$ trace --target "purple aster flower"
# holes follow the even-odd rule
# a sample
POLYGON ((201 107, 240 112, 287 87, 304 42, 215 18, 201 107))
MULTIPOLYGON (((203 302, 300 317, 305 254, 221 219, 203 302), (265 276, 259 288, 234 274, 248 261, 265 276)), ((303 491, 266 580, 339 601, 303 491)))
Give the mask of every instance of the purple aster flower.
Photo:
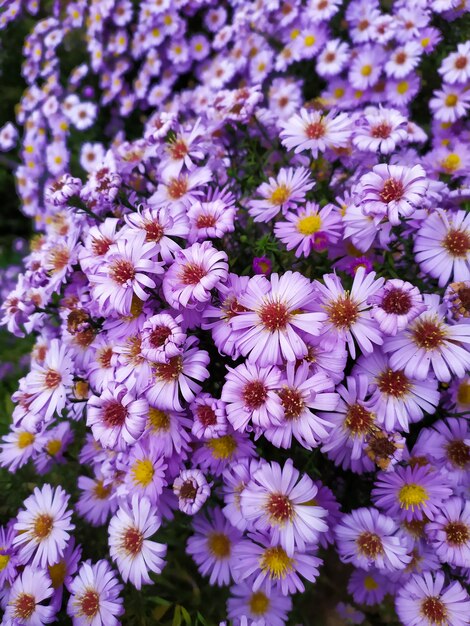
POLYGON ((173 483, 173 492, 178 498, 178 505, 180 510, 189 515, 194 515, 199 511, 209 496, 211 486, 207 481, 203 473, 197 469, 190 469, 188 470, 182 470, 173 483))
POLYGON ((123 484, 118 487, 118 495, 128 495, 129 497, 133 494, 147 497, 154 506, 156 504, 163 488, 167 483, 165 472, 167 465, 162 457, 161 452, 152 436, 145 436, 140 439, 130 450, 128 458, 126 460, 126 472, 123 484))
POLYGON ((409 167, 395 165, 379 164, 374 166, 371 172, 362 176, 360 180, 361 190, 361 208, 365 215, 382 217, 387 216, 392 225, 400 225, 400 217, 406 218, 413 214, 417 206, 421 205, 428 186, 425 171, 419 164, 409 167))
POLYGON ((470 318, 470 280, 459 282, 455 282, 448 285, 444 297, 444 301, 447 307, 447 316, 450 320, 457 321, 463 318, 470 318))
POLYGON ((318 111, 302 108, 299 113, 280 123, 282 130, 280 134, 282 144, 289 150, 294 149, 295 153, 311 150, 313 158, 317 158, 319 152, 323 152, 329 148, 343 148, 347 146, 351 135, 351 122, 348 115, 344 113, 335 114, 331 111, 325 115, 318 111))
POLYGON ((271 275, 270 280, 262 276, 256 276, 251 278, 244 292, 238 297, 238 301, 246 310, 233 317, 230 322, 235 331, 241 331, 238 341, 238 348, 243 355, 262 366, 281 364, 283 359, 290 361, 304 357, 308 351, 306 345, 300 336, 300 331, 307 335, 319 335, 321 323, 326 317, 325 313, 311 311, 312 300, 314 293, 312 283, 300 273, 288 271, 280 277, 277 273, 271 275))
POLYGON ((412 559, 408 554, 410 546, 404 534, 391 517, 382 514, 376 509, 363 507, 343 516, 341 520, 336 526, 334 530, 336 537, 338 553, 342 561, 346 563, 352 563, 357 567, 367 570, 374 568, 391 571, 404 569, 412 559))
POLYGON ((255 257, 253 260, 253 272, 257 275, 262 275, 269 276, 272 271, 272 261, 268 257, 262 256, 264 257, 255 257))
POLYGON ((284 380, 282 380, 278 393, 283 411, 282 419, 279 425, 275 423, 269 426, 264 433, 265 437, 277 447, 289 448, 293 437, 305 448, 310 449, 318 446, 320 441, 326 438, 331 427, 331 423, 320 416, 316 411, 326 411, 335 409, 338 402, 338 396, 334 391, 333 381, 324 373, 311 374, 308 363, 303 362, 296 368, 292 362, 287 364, 284 380))
POLYGON ((94 203, 94 206, 106 206, 113 202, 116 198, 120 188, 122 180, 120 175, 116 169, 116 163, 112 152, 108 151, 99 167, 91 171, 86 184, 81 191, 81 196, 84 201, 94 203))
POLYGON ((44 570, 29 566, 28 565, 13 583, 9 592, 8 599, 5 609, 3 622, 7 625, 36 626, 40 626, 54 621, 56 610, 54 606, 42 604, 43 602, 52 596, 53 591, 51 583, 44 570))
POLYGON ((182 347, 182 354, 170 358, 167 362, 153 364, 153 377, 146 393, 149 403, 154 407, 164 410, 174 410, 179 411, 183 409, 180 398, 180 393, 186 402, 191 402, 201 390, 201 383, 209 377, 207 366, 210 360, 207 351, 198 349, 198 339, 194 336, 190 336, 182 347))
POLYGON ((445 287, 450 280, 459 281, 465 281, 470 279, 470 214, 463 210, 453 212, 437 209, 424 220, 417 232, 414 245, 415 259, 424 273, 438 280, 439 287, 445 287))
POLYGON ((109 526, 109 543, 110 555, 115 562, 122 577, 125 582, 130 581, 137 589, 141 589, 142 584, 153 584, 148 572, 160 574, 164 566, 164 558, 166 554, 166 546, 148 539, 155 534, 160 526, 160 521, 152 510, 152 503, 146 498, 133 494, 131 503, 122 503, 117 512, 111 520, 109 526))
POLYGON ((217 190, 212 193, 203 201, 198 200, 190 205, 187 214, 190 226, 190 231, 188 235, 188 242, 191 244, 197 241, 208 239, 222 238, 226 233, 235 231, 234 221, 236 213, 235 200, 235 196, 230 192, 226 190, 217 190))
POLYGON ((226 403, 227 418, 235 430, 245 431, 250 420, 256 426, 264 430, 273 423, 280 423, 283 413, 280 399, 277 393, 280 387, 281 373, 277 366, 261 367, 248 361, 233 369, 229 367, 221 394, 222 401, 226 403))
POLYGON ((366 616, 363 612, 355 608, 351 604, 340 602, 335 607, 337 614, 349 624, 362 624, 364 621, 366 616))
POLYGON ((322 208, 313 202, 308 202, 295 213, 289 211, 285 216, 286 221, 278 221, 274 228, 275 236, 283 242, 288 250, 296 248, 295 257, 309 256, 312 250, 319 252, 326 250, 329 244, 336 244, 341 234, 341 218, 333 205, 329 204, 322 208))
POLYGON ((221 282, 225 282, 228 276, 228 258, 225 252, 217 251, 210 242, 206 241, 202 243, 194 243, 191 247, 184 250, 179 250, 175 255, 175 261, 165 274, 163 281, 163 291, 165 298, 169 305, 176 309, 185 308, 194 308, 200 303, 206 303, 211 297, 211 290, 221 282))
POLYGON ((461 379, 470 368, 470 352, 466 347, 470 342, 470 324, 464 323, 453 325, 448 325, 445 320, 446 310, 445 304, 441 304, 438 294, 424 294, 424 304, 428 306, 428 310, 420 315, 403 331, 394 337, 387 337, 384 343, 383 350, 390 355, 390 364, 393 370, 402 369, 408 377, 423 380, 427 378, 431 368, 439 381, 450 382, 453 373, 461 379))
POLYGON ((237 529, 244 531, 248 526, 251 531, 251 525, 242 513, 241 506, 241 495, 252 476, 262 461, 254 458, 243 458, 238 462, 226 468, 223 473, 223 483, 222 488, 225 505, 222 510, 224 514, 237 529))
POLYGON ((0 526, 0 585, 3 589, 7 585, 11 585, 17 576, 17 571, 16 567, 18 563, 18 559, 15 548, 13 546, 13 541, 16 534, 12 522, 5 527, 0 526))
POLYGON ((395 602, 396 610, 400 620, 406 626, 433 626, 446 624, 446 626, 466 626, 470 612, 470 599, 467 593, 459 582, 455 581, 445 587, 445 574, 440 571, 435 574, 426 571, 421 575, 415 575, 403 588, 398 591, 395 602))
POLYGON ((199 466, 203 469, 207 469, 211 473, 217 475, 222 474, 226 467, 245 457, 250 457, 255 455, 255 448, 253 442, 249 439, 247 435, 234 431, 230 431, 225 435, 207 440, 195 453, 192 460, 194 464, 199 466))
POLYGON ((286 597, 274 594, 268 595, 261 590, 253 591, 249 585, 245 583, 231 586, 230 592, 231 596, 228 600, 227 607, 228 617, 233 620, 238 618, 242 620, 243 618, 249 619, 252 626, 284 626, 288 618, 288 614, 292 607, 292 602, 290 597, 286 597))
POLYGON ((458 497, 452 497, 447 500, 444 506, 436 516, 433 521, 426 525, 426 531, 430 545, 442 562, 447 563, 455 567, 466 567, 470 561, 470 502, 458 497))
POLYGON ((352 287, 350 291, 345 290, 336 274, 327 274, 323 276, 324 285, 316 280, 314 284, 318 291, 319 302, 316 306, 320 309, 326 311, 327 319, 323 326, 321 337, 325 346, 333 348, 339 343, 346 342, 351 355, 354 359, 356 355, 355 338, 362 352, 369 353, 373 351, 373 344, 381 345, 383 341, 381 333, 371 315, 368 299, 380 290, 384 282, 382 278, 375 279, 375 272, 366 273, 364 267, 359 267, 355 274, 352 287))
POLYGON ((145 399, 136 399, 129 391, 125 385, 111 382, 100 396, 91 396, 87 403, 87 425, 91 427, 95 439, 101 443, 103 447, 113 449, 124 450, 138 440, 144 431, 148 409, 148 404, 145 399))
POLYGON ((76 572, 81 559, 82 551, 81 547, 75 545, 75 539, 72 537, 67 546, 61 559, 56 564, 48 566, 47 572, 52 584, 54 591, 50 603, 56 607, 61 607, 63 597, 64 587, 68 590, 71 584, 72 579, 76 572))
POLYGON ((193 520, 194 534, 188 539, 187 552, 193 557, 202 576, 210 576, 209 581, 210 585, 222 586, 229 584, 234 577, 233 570, 237 560, 234 554, 235 549, 241 538, 241 532, 231 525, 219 508, 211 510, 208 518, 200 512, 193 520))
POLYGON ((178 316, 178 321, 170 315, 166 313, 160 313, 147 319, 142 328, 141 335, 141 352, 143 357, 150 361, 164 363, 181 354, 182 348, 186 339, 186 335, 179 325, 182 321, 178 316))
POLYGON ((360 124, 354 129, 353 145, 361 150, 375 152, 379 151, 382 154, 389 154, 395 151, 397 145, 405 141, 407 137, 407 133, 406 126, 407 120, 400 112, 395 109, 387 109, 381 108, 369 107, 364 110, 363 117, 360 124))
POLYGON ((117 618, 124 613, 123 601, 119 594, 124 587, 118 581, 114 571, 106 560, 101 560, 94 564, 89 559, 82 564, 69 589, 70 597, 67 606, 67 614, 72 618, 74 626, 119 626, 120 622, 117 618))
POLYGON ((348 593, 352 595, 355 602, 361 604, 372 605, 380 604, 388 592, 391 591, 392 586, 386 575, 378 570, 372 569, 367 570, 361 569, 355 569, 350 578, 348 584, 348 593))
POLYGON ((74 196, 79 195, 82 185, 80 178, 75 178, 67 173, 62 175, 59 179, 50 184, 45 191, 45 199, 55 206, 60 206, 66 204, 67 201, 74 196))
MULTIPOLYGON (((25 428, 18 428, 12 427, 12 430, 2 438, 0 448, 0 466, 8 468, 10 472, 14 472, 19 468, 23 466, 32 458, 36 458, 42 448, 41 441, 36 432, 31 432, 25 428)), ((35 427, 31 429, 35 431, 35 427)))
POLYGON ((305 201, 305 195, 315 184, 311 177, 310 171, 302 167, 295 168, 281 168, 276 178, 271 177, 267 183, 263 183, 256 191, 256 194, 262 196, 262 199, 255 199, 250 201, 248 210, 255 222, 267 222, 274 218, 281 210, 284 215, 290 209, 294 208, 305 201))
POLYGON ((269 532, 273 542, 282 546, 289 556, 293 556, 295 548, 305 552, 307 544, 311 544, 317 541, 319 533, 325 532, 328 528, 323 518, 327 516, 327 511, 321 507, 311 503, 318 491, 312 480, 305 474, 301 476, 299 471, 294 468, 292 460, 288 459, 282 468, 278 463, 263 463, 254 473, 252 477, 240 495, 240 503, 243 516, 262 532, 269 532))
POLYGON ((386 281, 381 290, 376 293, 369 298, 368 303, 372 304, 371 317, 376 320, 381 331, 386 335, 395 335, 405 329, 409 323, 426 310, 426 306, 423 302, 423 297, 417 288, 410 283, 399 279, 390 279, 386 281))
POLYGON ((118 501, 115 496, 114 489, 112 484, 104 484, 103 478, 92 478, 85 476, 78 476, 78 487, 81 492, 76 507, 78 514, 85 518, 88 523, 92 526, 101 526, 105 524, 110 514, 114 513, 118 506, 118 501))
POLYGON ((395 467, 393 472, 379 472, 372 493, 372 499, 376 506, 401 520, 408 521, 426 518, 432 520, 440 511, 444 502, 452 495, 452 490, 442 475, 426 466, 415 465, 404 467, 399 466, 395 467))
POLYGON ((71 522, 72 513, 68 508, 69 495, 60 486, 54 489, 47 483, 41 489, 35 487, 33 494, 24 501, 25 510, 21 510, 18 514, 14 528, 17 534, 12 543, 18 550, 18 557, 21 563, 26 564, 30 562, 33 567, 37 566, 44 568, 48 565, 52 565, 58 562, 62 556, 70 536, 69 532, 76 527, 71 522))
POLYGON ((189 407, 194 419, 191 431, 194 436, 198 439, 210 439, 225 435, 228 429, 226 413, 226 407, 224 401, 215 399, 209 393, 201 393, 195 399, 189 407))
POLYGON ((235 547, 235 570, 237 578, 237 582, 249 579, 254 592, 261 590, 268 595, 281 594, 285 596, 297 592, 303 592, 305 588, 300 576, 314 583, 319 573, 318 568, 323 562, 319 557, 296 550, 290 557, 282 546, 272 542, 270 536, 259 533, 249 535, 250 539, 243 540, 235 547))
POLYGON ((149 296, 145 288, 156 288, 156 283, 146 273, 158 274, 163 272, 162 263, 154 261, 156 243, 151 242, 145 243, 145 233, 140 233, 131 238, 118 238, 109 248, 97 272, 88 276, 92 286, 92 291, 101 309, 105 313, 112 311, 122 315, 130 315, 134 296, 145 302, 149 296))
POLYGON ((414 423, 422 419, 425 413, 434 414, 440 399, 437 380, 430 376, 425 380, 421 381, 408 377, 403 370, 393 370, 386 355, 377 349, 372 354, 360 357, 353 370, 354 374, 365 374, 368 378, 371 395, 365 404, 368 410, 375 414, 379 424, 384 426, 389 433, 397 429, 408 432, 410 422, 414 423))

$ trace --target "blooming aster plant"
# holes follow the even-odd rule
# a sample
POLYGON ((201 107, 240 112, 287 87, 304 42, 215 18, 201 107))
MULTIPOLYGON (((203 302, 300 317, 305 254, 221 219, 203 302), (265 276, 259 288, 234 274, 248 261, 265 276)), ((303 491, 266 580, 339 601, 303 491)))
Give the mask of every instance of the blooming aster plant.
POLYGON ((13 340, 31 351, 18 377, 0 363, 7 396, 1 406, 12 415, 0 441, 0 603, 3 626, 34 626, 67 620, 78 626, 136 625, 259 626, 396 623, 405 626, 465 626, 469 624, 470 538, 470 173, 470 54, 468 5, 450 0, 269 0, 142 0, 78 0, 66 3, 12 0, 0 12, 2 81, 11 74, 2 59, 18 58, 13 37, 26 30, 21 75, 26 84, 12 120, 0 120, 0 161, 35 232, 21 268, 1 269, 1 322, 13 340))

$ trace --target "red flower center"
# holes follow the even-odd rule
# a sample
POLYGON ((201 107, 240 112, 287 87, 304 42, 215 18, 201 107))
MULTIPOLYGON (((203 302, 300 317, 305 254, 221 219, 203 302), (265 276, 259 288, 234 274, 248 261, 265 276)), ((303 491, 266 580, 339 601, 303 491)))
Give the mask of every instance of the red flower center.
POLYGON ((17 597, 14 604, 14 617, 20 619, 24 620, 30 618, 35 610, 36 606, 36 602, 35 597, 30 594, 24 593, 20 593, 17 597))
POLYGON ((146 241, 151 242, 159 242, 164 234, 164 230, 159 222, 147 222, 145 225, 146 241))
POLYGON ((360 553, 369 558, 375 558, 379 555, 383 553, 383 546, 382 541, 378 535, 369 531, 365 531, 360 534, 356 541, 357 546, 360 553))
POLYGON ((391 125, 385 122, 383 122, 371 128, 371 137, 385 139, 389 137, 392 129, 391 125))
POLYGON ((110 239, 104 238, 93 238, 91 246, 94 255, 99 256, 103 256, 108 250, 112 242, 110 239))
POLYGON ((271 519, 277 523, 281 524, 291 520, 294 514, 292 503, 286 495, 280 494, 270 494, 266 507, 271 519))
POLYGON ((186 178, 173 178, 168 186, 168 194, 172 200, 177 200, 184 196, 188 189, 188 182, 186 178))
POLYGON ((161 347, 165 342, 167 338, 171 335, 171 329, 166 326, 158 326, 153 329, 150 335, 149 340, 152 347, 155 348, 161 347))
POLYGON ((451 229, 447 234, 442 243, 443 247, 448 251, 451 256, 461 258, 465 258, 470 251, 470 237, 468 231, 466 231, 451 229))
POLYGON ((447 624, 447 611, 445 606, 441 600, 437 597, 428 596, 427 598, 422 601, 421 608, 421 612, 427 619, 430 623, 438 625, 442 625, 447 624))
POLYGON ((128 414, 127 409, 120 403, 116 401, 111 401, 103 407, 103 420, 106 425, 111 428, 114 427, 122 426, 124 423, 128 414))
POLYGON ((235 296, 231 296, 225 300, 222 306, 224 313, 224 319, 230 320, 237 315, 243 312, 247 312, 249 310, 238 302, 235 296))
POLYGON ((129 261, 124 259, 119 259, 121 260, 114 261, 110 268, 110 276, 118 285, 123 285, 131 281, 135 278, 135 269, 133 264, 129 261))
POLYGON ((179 494, 180 498, 185 499, 194 500, 197 495, 197 489, 191 480, 186 480, 183 484, 180 489, 179 494))
POLYGON ((170 149, 170 153, 171 157, 175 160, 179 160, 184 158, 188 152, 188 149, 186 143, 180 139, 171 144, 170 149))
POLYGON ((399 398, 407 394, 410 388, 410 383, 408 378, 407 378, 402 370, 394 371, 390 369, 387 369, 380 374, 377 380, 378 387, 381 392, 387 395, 399 398))
POLYGON ((49 389, 54 389, 62 382, 62 377, 60 373, 54 370, 49 369, 45 376, 44 382, 45 386, 49 389))
POLYGON ((188 263, 183 266, 181 274, 181 281, 186 285, 194 285, 198 284, 203 277, 207 275, 206 270, 201 266, 194 263, 188 263))
POLYGON ((464 69, 467 65, 468 61, 466 57, 465 56, 461 56, 457 58, 454 65, 456 69, 460 69, 458 70, 464 69))
POLYGON ((217 419, 215 411, 211 407, 207 405, 201 405, 196 409, 198 419, 204 427, 215 425, 217 423, 217 419))
POLYGON ((113 353, 113 351, 111 347, 106 347, 99 351, 97 356, 97 360, 101 367, 106 369, 111 367, 111 360, 113 353))
POLYGON ((408 313, 412 307, 412 299, 408 293, 398 288, 393 288, 386 293, 382 300, 381 307, 387 314, 404 315, 408 313))
POLYGON ((470 462, 470 447, 462 440, 453 440, 448 443, 446 447, 447 456, 453 465, 461 469, 465 469, 470 462))
POLYGON ((266 329, 272 332, 285 329, 289 321, 290 315, 288 308, 282 302, 270 302, 262 306, 259 315, 260 320, 266 329))
POLYGON ((125 532, 122 538, 122 548, 129 554, 134 556, 138 554, 141 550, 143 542, 143 535, 137 528, 133 527, 129 527, 125 532))
POLYGON ((438 322, 428 319, 424 319, 418 321, 414 326, 412 333, 413 340, 419 347, 429 351, 437 348, 443 344, 446 335, 441 326, 438 322))
POLYGON ((79 604, 80 605, 79 614, 91 618, 95 616, 98 612, 99 608, 99 596, 97 592, 93 590, 89 589, 80 597, 79 604))
POLYGON ((391 178, 386 180, 385 179, 382 190, 379 195, 380 199, 385 203, 389 203, 393 201, 398 201, 403 197, 404 191, 404 187, 401 181, 391 178))
POLYGON ((405 52, 399 52, 395 57, 395 62, 400 65, 404 64, 408 58, 405 52))
POLYGON ((167 363, 155 363, 155 373, 157 377, 163 380, 168 382, 176 380, 180 375, 183 370, 183 360, 181 356, 175 356, 170 359, 167 363))
POLYGON ((353 435, 361 435, 370 431, 374 423, 375 416, 361 405, 357 403, 356 404, 350 405, 347 411, 344 424, 350 431, 353 435))
POLYGON ((359 313, 358 306, 350 299, 349 294, 330 303, 326 308, 331 323, 337 328, 344 329, 350 328, 357 320, 359 313))
POLYGON ((278 392, 284 409, 285 417, 288 420, 297 419, 303 412, 305 405, 303 398, 300 392, 291 388, 286 387, 278 392))
POLYGON ((207 228, 215 226, 217 222, 217 220, 215 216, 210 214, 201 214, 197 217, 196 224, 197 228, 207 228))
POLYGON ((312 122, 307 125, 305 129, 305 133, 308 139, 319 139, 325 135, 325 127, 322 121, 317 122, 312 122))
POLYGON ((250 409, 257 409, 262 406, 265 401, 267 397, 267 390, 263 382, 259 380, 255 380, 246 384, 243 390, 242 395, 244 402, 245 406, 250 409))
POLYGON ((460 521, 454 521, 447 524, 444 529, 446 533, 448 543, 453 546, 459 546, 464 544, 468 542, 470 538, 470 532, 469 527, 464 523, 460 521))
POLYGON ((69 262, 70 256, 69 251, 64 247, 58 247, 51 251, 50 257, 49 259, 52 266, 53 266, 52 273, 57 272, 65 268, 69 262))

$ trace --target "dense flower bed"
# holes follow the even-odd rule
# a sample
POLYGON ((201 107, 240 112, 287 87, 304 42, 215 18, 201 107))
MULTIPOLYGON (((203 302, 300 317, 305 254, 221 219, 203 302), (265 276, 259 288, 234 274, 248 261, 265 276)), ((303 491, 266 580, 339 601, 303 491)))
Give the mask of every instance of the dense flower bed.
POLYGON ((2 29, 36 15, 23 47, 26 90, 16 110, 16 120, 0 129, 0 147, 13 165, 22 209, 37 231, 16 283, 2 301, 2 322, 15 337, 34 336, 29 370, 19 381, 10 429, 0 444, 0 466, 17 476, 27 475, 10 518, 0 529, 0 600, 4 613, 2 626, 39 625, 69 618, 77 625, 145 624, 148 616, 163 623, 255 625, 316 624, 315 597, 320 603, 333 587, 338 623, 461 626, 470 624, 470 520, 469 485, 470 453, 470 175, 470 53, 468 5, 456 0, 307 0, 228 0, 89 0, 44 2, 12 0, 0 15, 2 29), (181 580, 206 600, 198 605, 180 601, 181 580), (203 578, 193 578, 191 558, 203 578))

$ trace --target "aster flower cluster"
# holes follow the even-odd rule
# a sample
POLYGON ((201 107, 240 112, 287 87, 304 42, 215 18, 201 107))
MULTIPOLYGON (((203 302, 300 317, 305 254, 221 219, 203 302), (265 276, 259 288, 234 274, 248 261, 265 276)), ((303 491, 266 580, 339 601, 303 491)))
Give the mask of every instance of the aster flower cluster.
MULTIPOLYGON (((468 148, 470 95, 470 42, 463 40, 469 7, 453 0, 397 0, 386 5, 370 0, 171 1, 79 0, 52 4, 50 16, 37 20, 24 45, 23 76, 28 86, 16 110, 17 120, 0 128, 0 149, 20 159, 14 173, 22 209, 38 230, 15 284, 2 299, 1 322, 16 338, 33 337, 30 365, 14 393, 11 425, 0 444, 0 466, 13 474, 34 468, 35 487, 0 528, 0 600, 4 626, 39 626, 69 617, 75 626, 138 623, 131 610, 133 587, 152 603, 153 587, 179 573, 197 587, 185 567, 196 567, 212 598, 222 587, 226 606, 210 623, 261 626, 316 622, 302 601, 327 585, 331 567, 345 581, 335 608, 344 623, 374 624, 375 615, 390 612, 389 597, 403 626, 466 626, 470 612, 470 482, 470 152, 468 148), (77 40, 76 65, 65 77, 61 61, 77 40), (98 550, 90 550, 82 536, 89 529, 105 537, 98 550)), ((38 3, 13 0, 1 16, 0 28, 38 10, 38 3)))

